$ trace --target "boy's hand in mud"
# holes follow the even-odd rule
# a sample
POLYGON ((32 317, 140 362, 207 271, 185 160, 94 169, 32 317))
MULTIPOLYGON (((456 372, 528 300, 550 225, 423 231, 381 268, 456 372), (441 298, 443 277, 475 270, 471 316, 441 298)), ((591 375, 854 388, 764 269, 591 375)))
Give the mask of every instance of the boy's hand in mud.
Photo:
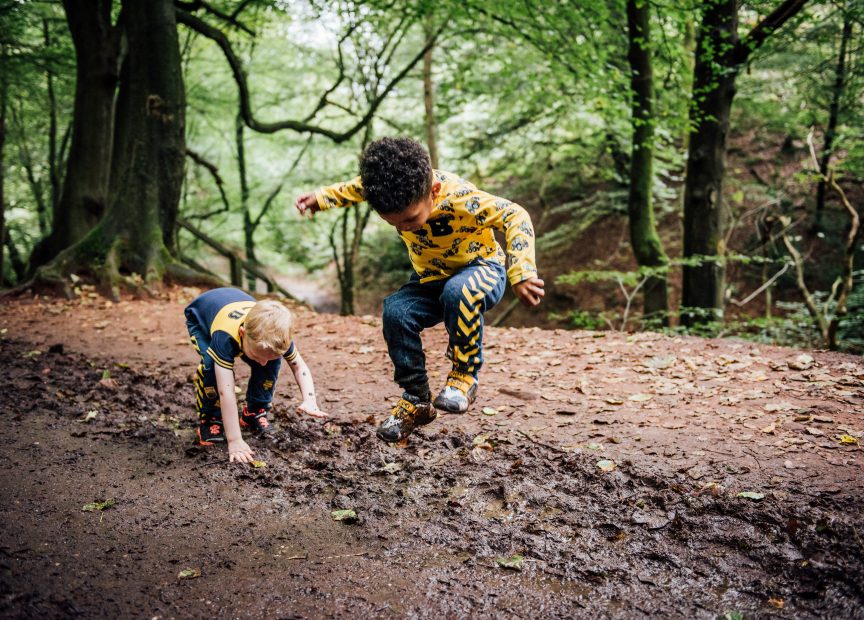
POLYGON ((235 461, 242 463, 251 463, 254 459, 254 455, 251 449, 243 439, 236 439, 228 442, 229 462, 233 462, 235 461))
POLYGON ((314 193, 306 193, 298 197, 295 201, 295 206, 302 217, 308 214, 310 218, 320 210, 317 199, 314 193))
POLYGON ((516 284, 512 287, 514 292, 523 304, 530 307, 537 306, 545 294, 544 287, 544 280, 535 277, 532 277, 516 284))
POLYGON ((322 411, 319 408, 316 401, 312 400, 305 400, 296 409, 297 413, 304 414, 317 418, 326 418, 330 415, 322 411))

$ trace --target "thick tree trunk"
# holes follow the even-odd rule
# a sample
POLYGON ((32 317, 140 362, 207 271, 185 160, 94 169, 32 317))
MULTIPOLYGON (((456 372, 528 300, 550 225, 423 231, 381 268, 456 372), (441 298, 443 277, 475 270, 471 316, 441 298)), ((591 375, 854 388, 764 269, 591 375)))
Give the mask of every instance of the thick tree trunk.
POLYGON ((737 27, 738 23, 736 0, 718 0, 707 4, 698 38, 694 74, 693 99, 690 116, 691 129, 684 194, 684 257, 702 262, 684 266, 681 311, 681 323, 687 325, 723 319, 724 270, 721 257, 725 254, 723 230, 724 219, 722 189, 725 166, 725 154, 731 108, 735 92, 736 69, 732 63, 733 52, 738 41, 737 27))
POLYGON ((118 77, 119 43, 118 31, 111 23, 112 0, 64 0, 67 21, 76 51, 77 72, 73 117, 73 130, 64 184, 58 201, 54 203, 52 232, 38 244, 31 257, 31 269, 44 264, 65 248, 80 240, 101 219, 107 205, 112 154, 114 99, 118 77))
POLYGON ((117 108, 115 151, 111 173, 110 207, 103 228, 113 244, 116 238, 122 239, 122 266, 127 270, 141 274, 146 280, 161 279, 164 256, 175 248, 175 230, 185 166, 185 95, 174 6, 171 0, 125 0, 123 4, 129 48, 122 72, 117 108))
POLYGON ((185 100, 174 6, 170 0, 125 0, 123 4, 125 31, 128 38, 128 50, 120 76, 120 86, 116 109, 116 127, 110 176, 109 207, 104 217, 81 241, 60 253, 54 261, 37 271, 37 279, 60 287, 68 293, 67 275, 74 271, 89 271, 97 276, 104 292, 117 299, 121 284, 134 290, 160 283, 169 268, 174 276, 192 279, 193 274, 174 261, 171 252, 185 164, 185 100))
MULTIPOLYGON (((650 44, 649 0, 628 0, 627 5, 629 40, 628 58, 631 71, 633 141, 632 149, 628 209, 631 244, 637 261, 641 267, 664 267, 669 263, 656 230, 652 200, 654 128, 653 107, 653 79, 650 44)), ((663 326, 668 325, 667 279, 665 274, 648 277, 643 289, 644 313, 647 320, 659 321, 663 326)))
POLYGON ((847 47, 852 35, 852 20, 851 15, 848 10, 844 15, 843 27, 839 47, 839 51, 831 100, 828 123, 824 138, 823 152, 820 167, 821 178, 817 188, 817 195, 814 228, 818 231, 821 227, 821 223, 825 202, 827 185, 826 180, 830 163, 834 141, 836 137, 841 98, 843 94, 846 76, 845 60, 847 47))

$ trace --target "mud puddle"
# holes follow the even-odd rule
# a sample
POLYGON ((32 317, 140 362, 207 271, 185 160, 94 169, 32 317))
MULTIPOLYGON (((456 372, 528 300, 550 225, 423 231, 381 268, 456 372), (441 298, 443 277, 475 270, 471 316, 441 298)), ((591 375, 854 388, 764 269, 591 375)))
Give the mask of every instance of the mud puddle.
POLYGON ((182 374, 130 369, 65 351, 32 353, 24 343, 5 340, 0 351, 0 367, 4 368, 0 407, 6 438, 0 447, 2 514, 0 541, 0 614, 5 617, 402 617, 716 617, 734 611, 749 617, 862 617, 862 510, 859 499, 845 493, 803 495, 781 489, 758 500, 739 497, 728 489, 671 483, 664 473, 638 460, 622 460, 612 472, 599 470, 596 457, 513 440, 513 434, 471 436, 437 425, 396 448, 374 438, 374 423, 321 423, 284 415, 274 439, 251 444, 266 467, 228 466, 223 451, 193 447, 189 386, 182 374), (336 510, 355 510, 352 522, 334 521, 336 510), (83 511, 85 503, 114 501, 102 510, 83 511), (192 578, 177 577, 192 569, 192 578))

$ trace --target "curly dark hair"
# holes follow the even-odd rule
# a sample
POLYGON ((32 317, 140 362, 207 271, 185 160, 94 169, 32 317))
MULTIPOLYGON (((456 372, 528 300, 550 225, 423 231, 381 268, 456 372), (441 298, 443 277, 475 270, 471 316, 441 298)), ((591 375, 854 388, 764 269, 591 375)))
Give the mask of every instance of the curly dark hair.
POLYGON ((402 212, 410 206, 428 195, 432 184, 432 170, 429 156, 425 148, 415 140, 405 137, 385 137, 370 143, 363 152, 360 159, 360 173, 366 200, 377 212, 385 214, 402 212))

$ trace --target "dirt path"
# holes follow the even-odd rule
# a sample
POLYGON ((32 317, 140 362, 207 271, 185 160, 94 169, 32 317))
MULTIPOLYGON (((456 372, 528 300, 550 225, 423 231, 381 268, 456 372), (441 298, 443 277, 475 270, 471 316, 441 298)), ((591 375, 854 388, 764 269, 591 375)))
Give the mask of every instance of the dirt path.
MULTIPOLYGON (((0 482, 3 530, 0 536, 0 615, 6 617, 129 616, 152 617, 387 617, 418 616, 611 617, 658 616, 714 618, 730 611, 758 617, 863 617, 864 586, 861 447, 864 366, 859 358, 819 352, 802 359, 798 351, 733 342, 632 335, 490 329, 480 399, 466 416, 444 416, 401 447, 383 445, 373 430, 397 396, 377 319, 320 315, 298 308, 299 346, 315 375, 322 407, 334 416, 328 426, 292 414, 296 388, 284 376, 279 388, 281 429, 273 442, 252 444, 267 467, 228 466, 221 451, 194 448, 189 377, 196 359, 186 344, 181 308, 197 291, 177 288, 158 301, 109 303, 84 291, 83 299, 4 302, 0 310, 1 416, 6 435, 0 458, 8 473, 0 482), (356 523, 334 522, 332 510, 354 509, 356 523), (501 567, 496 561, 522 555, 521 571, 501 567), (87 513, 81 506, 111 499, 114 506, 87 513), (183 569, 201 570, 198 578, 178 579, 183 569)), ((444 331, 434 329, 425 340, 435 382, 444 381, 444 331)))

